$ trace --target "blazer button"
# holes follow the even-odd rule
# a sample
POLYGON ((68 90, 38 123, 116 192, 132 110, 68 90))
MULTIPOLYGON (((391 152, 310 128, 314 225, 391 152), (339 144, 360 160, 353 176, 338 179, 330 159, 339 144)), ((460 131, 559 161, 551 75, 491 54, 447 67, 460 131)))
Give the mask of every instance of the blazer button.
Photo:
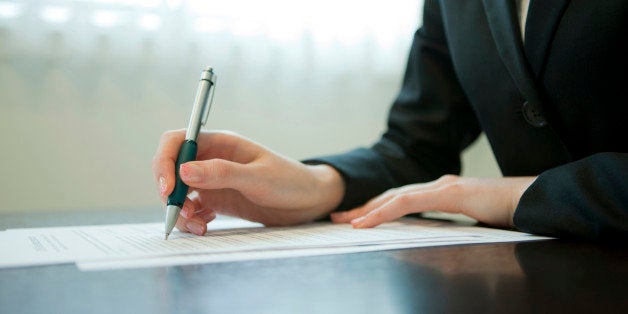
POLYGON ((539 109, 535 104, 525 101, 522 106, 523 115, 526 121, 531 125, 535 127, 542 127, 548 124, 545 118, 541 113, 539 109))

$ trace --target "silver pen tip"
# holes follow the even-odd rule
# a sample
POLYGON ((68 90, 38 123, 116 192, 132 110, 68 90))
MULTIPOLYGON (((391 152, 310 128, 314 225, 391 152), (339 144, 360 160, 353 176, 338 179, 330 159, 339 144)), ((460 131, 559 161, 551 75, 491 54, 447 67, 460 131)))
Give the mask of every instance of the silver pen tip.
POLYGON ((165 236, 165 240, 168 240, 169 234, 170 233, 166 233, 165 236))

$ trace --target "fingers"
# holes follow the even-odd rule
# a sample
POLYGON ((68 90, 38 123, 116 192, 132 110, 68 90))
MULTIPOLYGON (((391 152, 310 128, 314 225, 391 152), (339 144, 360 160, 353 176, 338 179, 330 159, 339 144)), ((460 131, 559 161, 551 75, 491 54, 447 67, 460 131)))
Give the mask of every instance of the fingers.
MULTIPOLYGON (((216 160, 223 160, 241 164, 245 164, 257 159, 264 150, 262 146, 233 133, 221 131, 219 132, 210 132, 204 131, 199 134, 198 143, 198 151, 197 156, 199 159, 216 160)), ((175 166, 181 144, 185 138, 185 129, 171 131, 165 132, 162 136, 156 153, 153 162, 152 169, 159 193, 163 202, 173 190, 175 182, 175 166)), ((216 166, 215 170, 219 172, 214 174, 212 162, 204 166, 205 172, 200 172, 201 175, 207 174, 211 175, 210 178, 224 178, 229 175, 230 167, 216 166)), ((205 178, 196 176, 189 179, 189 183, 195 183, 194 179, 201 180, 205 178)))
POLYGON ((243 164, 248 163, 259 157, 264 149, 262 146, 242 136, 232 132, 226 131, 204 131, 199 134, 198 143, 198 156, 202 159, 221 159, 228 160, 243 164))
POLYGON ((364 205, 348 211, 338 212, 332 213, 330 216, 332 221, 336 223, 348 223, 357 218, 365 215, 374 209, 382 205, 391 199, 394 195, 393 189, 386 192, 372 199, 364 205))
POLYGON ((372 199, 364 205, 349 211, 332 213, 331 218, 333 222, 340 223, 348 223, 357 218, 361 217, 390 201, 394 197, 398 195, 419 191, 427 191, 432 189, 436 189, 456 181, 459 177, 452 175, 446 175, 434 181, 423 183, 414 184, 392 189, 389 190, 372 199))
POLYGON ((361 217, 369 213, 372 209, 371 207, 364 205, 365 206, 358 207, 349 211, 335 212, 330 215, 331 220, 335 223, 350 223, 354 219, 361 217))
POLYGON ((176 226, 180 231, 192 233, 198 235, 205 235, 207 228, 207 223, 215 219, 216 213, 208 207, 203 207, 197 196, 191 198, 187 198, 180 213, 180 215, 177 221, 176 226))
POLYGON ((240 190, 255 182, 255 173, 248 170, 247 166, 239 163, 221 159, 210 159, 212 160, 197 161, 189 162, 181 165, 179 173, 183 182, 192 188, 199 189, 217 189, 232 188, 240 190))
POLYGON ((185 135, 185 130, 176 130, 174 131, 169 131, 164 133, 161 137, 157 151, 153 159, 152 170, 156 181, 159 194, 164 203, 166 198, 174 189, 175 181, 175 165, 181 143, 183 142, 185 135))
POLYGON ((463 195, 463 191, 460 184, 455 184, 459 177, 453 176, 445 176, 438 180, 423 184, 416 184, 390 190, 371 200, 363 206, 354 209, 346 212, 339 212, 331 215, 332 221, 339 223, 350 223, 356 228, 368 228, 376 226, 384 222, 390 221, 411 213, 417 213, 435 210, 451 213, 460 213, 463 195))
POLYGON ((367 213, 351 220, 350 222, 354 228, 369 228, 374 227, 382 223, 394 220, 412 212, 421 212, 430 207, 424 204, 420 207, 416 206, 420 203, 420 195, 426 192, 418 192, 416 193, 411 193, 398 195, 391 198, 386 202, 380 206, 376 207, 371 207, 367 213))

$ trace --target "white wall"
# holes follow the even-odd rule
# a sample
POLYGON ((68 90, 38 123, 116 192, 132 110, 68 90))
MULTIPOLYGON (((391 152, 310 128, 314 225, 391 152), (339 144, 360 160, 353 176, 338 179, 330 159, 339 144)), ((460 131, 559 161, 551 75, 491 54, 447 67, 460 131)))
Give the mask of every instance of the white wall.
MULTIPOLYGON (((149 166, 159 137, 164 130, 185 127, 201 68, 212 65, 219 75, 214 106, 208 123, 209 128, 233 130, 294 158, 340 152, 373 142, 384 129, 387 109, 399 88, 412 34, 419 23, 420 4, 409 0, 370 4, 362 1, 296 1, 266 1, 262 7, 258 1, 130 1, 0 1, 0 142, 3 146, 0 157, 0 211, 47 210, 160 207, 149 166)), ((466 175, 495 176, 500 174, 483 139, 465 157, 466 175)))

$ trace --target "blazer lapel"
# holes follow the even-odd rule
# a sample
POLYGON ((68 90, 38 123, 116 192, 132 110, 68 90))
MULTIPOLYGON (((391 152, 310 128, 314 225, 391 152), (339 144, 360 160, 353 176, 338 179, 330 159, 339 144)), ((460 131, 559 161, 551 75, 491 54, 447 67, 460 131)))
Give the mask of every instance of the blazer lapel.
MULTIPOLYGON (((543 115, 547 116, 544 111, 542 98, 538 90, 528 62, 525 57, 515 5, 515 1, 509 0, 483 0, 485 12, 487 17, 489 26, 499 54, 504 64, 524 99, 528 102, 535 104, 537 109, 543 115)), ((554 145, 545 146, 546 151, 551 146, 554 152, 545 151, 551 156, 555 156, 557 165, 571 160, 571 156, 568 150, 558 135, 553 129, 551 123, 538 130, 543 133, 544 143, 554 143, 554 145)), ((544 2, 557 0, 541 0, 544 2)), ((526 33, 526 41, 528 40, 526 33)))
POLYGON ((526 23, 524 48, 527 59, 536 78, 540 78, 548 51, 549 46, 553 38, 557 28, 570 0, 532 0, 530 6, 526 23))
POLYGON ((525 99, 534 101, 540 104, 531 72, 523 51, 523 47, 516 12, 515 1, 507 0, 483 0, 485 10, 489 24, 490 29, 500 56, 502 60, 522 95, 525 99))

